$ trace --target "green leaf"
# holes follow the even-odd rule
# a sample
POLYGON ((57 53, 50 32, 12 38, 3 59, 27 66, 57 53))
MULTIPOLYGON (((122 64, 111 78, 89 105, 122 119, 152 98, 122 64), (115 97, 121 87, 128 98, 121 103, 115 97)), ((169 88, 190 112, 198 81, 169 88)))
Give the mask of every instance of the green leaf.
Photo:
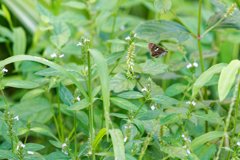
POLYGON ((78 156, 81 157, 87 154, 88 153, 88 149, 89 141, 86 141, 86 142, 82 144, 79 150, 78 156))
POLYGON ((39 144, 31 143, 26 143, 24 149, 24 150, 29 151, 37 151, 42 149, 46 147, 44 146, 39 144))
POLYGON ((157 103, 160 104, 166 104, 171 105, 178 104, 181 102, 177 100, 163 95, 155 95, 157 96, 153 96, 151 99, 157 103))
POLYGON ((93 148, 95 149, 100 141, 103 137, 105 134, 106 136, 107 130, 104 128, 102 128, 98 133, 93 143, 93 148))
POLYGON ((222 137, 223 133, 224 132, 216 131, 212 131, 210 132, 209 132, 200 136, 196 138, 190 143, 191 149, 194 149, 199 147, 205 143, 212 140, 217 138, 222 137))
POLYGON ((9 80, 5 86, 13 87, 18 88, 32 89, 33 88, 39 87, 39 84, 34 82, 29 81, 17 80, 10 80, 10 82, 9 80))
POLYGON ((225 13, 227 9, 227 7, 222 1, 216 0, 209 0, 214 6, 218 8, 223 12, 225 13))
POLYGON ((124 98, 127 99, 138 99, 143 97, 145 96, 141 93, 136 91, 127 91, 129 92, 124 92, 118 95, 118 97, 124 98))
POLYGON ((158 62, 153 62, 153 60, 149 59, 144 63, 141 63, 140 66, 142 67, 143 73, 147 74, 156 75, 166 72, 168 68, 168 65, 162 64, 158 62))
MULTIPOLYGON (((235 11, 232 16, 229 17, 222 20, 218 25, 214 27, 214 30, 217 29, 234 28, 238 30, 240 30, 240 20, 239 22, 240 15, 240 11, 235 11)), ((220 19, 222 19, 225 13, 221 12, 218 13, 210 17, 206 24, 206 27, 209 28, 216 24, 220 19)))
POLYGON ((64 34, 60 34, 58 35, 51 35, 50 37, 50 41, 59 49, 61 49, 62 46, 67 43, 68 39, 68 36, 64 34))
POLYGON ((218 123, 217 122, 219 123, 221 119, 222 118, 217 118, 212 116, 208 114, 195 114, 192 116, 206 121, 218 123))
POLYGON ((118 52, 116 52, 108 54, 105 54, 104 57, 107 61, 107 63, 108 65, 113 64, 116 60, 120 58, 124 52, 122 51, 118 52))
POLYGON ((75 103, 66 109, 71 110, 80 110, 85 108, 89 106, 89 102, 85 99, 81 100, 75 103))
POLYGON ((3 158, 10 159, 18 159, 16 155, 10 151, 8 150, 4 150, 0 149, 0 154, 3 158))
POLYGON ((128 110, 133 110, 135 113, 138 109, 139 108, 127 100, 121 98, 115 97, 111 97, 110 99, 112 102, 113 103, 119 107, 121 108, 130 111, 128 110))
POLYGON ((46 91, 42 89, 35 89, 33 90, 32 90, 23 95, 23 98, 22 96, 21 101, 25 101, 36 97, 40 95, 46 91))
POLYGON ((72 158, 62 152, 52 152, 52 153, 46 156, 45 159, 48 160, 55 160, 53 159, 60 160, 69 160, 72 158))
MULTIPOLYGON (((217 53, 219 52, 211 51, 203 51, 202 54, 203 59, 204 58, 213 57, 219 54, 217 53)), ((200 60, 200 55, 198 51, 191 53, 189 59, 193 59, 192 58, 196 61, 200 60)))
POLYGON ((63 143, 59 141, 49 140, 50 143, 54 146, 58 148, 62 148, 62 145, 63 143))
POLYGON ((61 84, 63 83, 60 83, 59 86, 58 90, 60 99, 68 106, 71 106, 73 102, 73 98, 74 98, 72 94, 68 89, 67 87, 66 89, 66 87, 61 84))
POLYGON ((1 8, 4 14, 3 13, 4 16, 8 22, 11 29, 13 28, 12 19, 11 21, 11 16, 8 10, 3 3, 2 5, 1 3, 1 8))
POLYGON ((238 60, 232 60, 228 66, 224 68, 223 69, 220 75, 218 86, 219 100, 222 101, 223 101, 229 92, 235 79, 237 73, 240 66, 240 61, 238 60))
POLYGON ((227 64, 223 63, 219 63, 221 64, 217 64, 213 66, 201 74, 195 82, 193 86, 192 93, 192 97, 194 97, 198 92, 203 85, 204 87, 204 83, 205 84, 211 79, 214 74, 220 72, 223 68, 227 66, 227 64))
POLYGON ((159 117, 163 110, 162 109, 158 109, 156 110, 152 110, 145 112, 147 111, 139 113, 136 115, 136 119, 143 120, 149 120, 154 119, 158 117, 159 117))
POLYGON ((187 155, 186 149, 185 151, 184 148, 180 147, 170 146, 165 146, 161 145, 161 150, 166 153, 170 156, 174 158, 175 157, 179 157, 177 158, 184 159, 187 155))
POLYGON ((144 39, 152 43, 158 43, 160 42, 158 41, 165 40, 172 38, 176 38, 178 40, 178 44, 180 44, 186 41, 190 36, 190 34, 187 29, 183 26, 179 24, 172 21, 162 20, 152 20, 144 22, 138 26, 137 27, 134 31, 139 39, 144 39))
POLYGON ((49 10, 45 8, 37 1, 36 2, 36 11, 41 14, 49 18, 51 23, 53 22, 55 17, 54 16, 49 10))
POLYGON ((105 123, 107 131, 108 131, 109 127, 109 113, 110 99, 109 101, 110 95, 109 78, 107 62, 103 56, 102 53, 95 49, 91 49, 90 52, 92 55, 96 64, 97 64, 98 72, 100 78, 102 94, 103 98, 104 113, 105 117, 105 123))
POLYGON ((82 111, 77 111, 76 113, 76 117, 83 123, 86 125, 88 125, 88 117, 86 113, 82 111))
POLYGON ((61 3, 61 5, 73 8, 78 9, 85 9, 87 6, 85 3, 76 1, 66 1, 68 2, 61 3))
POLYGON ((111 129, 113 130, 109 130, 110 135, 111 135, 113 146, 115 157, 116 158, 119 160, 125 160, 125 152, 124 145, 123 136, 122 132, 118 129, 111 129))
POLYGON ((127 44, 127 42, 123 40, 117 39, 111 39, 106 41, 109 43, 113 43, 120 44, 127 44))
POLYGON ((61 66, 47 60, 43 58, 34 56, 24 55, 21 55, 17 56, 13 56, 6 59, 2 61, 0 61, 0 67, 3 67, 8 64, 13 62, 20 61, 25 61, 27 60, 34 61, 44 64, 53 68, 57 70, 67 77, 76 85, 87 100, 88 100, 88 96, 84 89, 81 85, 76 79, 76 78, 69 73, 62 67, 61 66))
POLYGON ((167 96, 172 97, 181 93, 186 89, 186 85, 184 85, 180 83, 176 83, 172 85, 165 90, 164 95, 167 96))
MULTIPOLYGON (((18 28, 14 28, 13 31, 13 55, 24 55, 26 50, 26 44, 27 46, 26 39, 26 34, 24 30, 22 29, 24 28, 19 27, 18 28)), ((17 70, 18 70, 20 63, 21 62, 16 62, 17 63, 14 63, 16 71, 17 70)))
POLYGON ((4 36, 2 37, 7 38, 11 41, 13 41, 13 34, 10 29, 7 28, 3 26, 0 26, 0 32, 1 36, 4 36))
POLYGON ((171 0, 155 0, 154 3, 155 8, 158 12, 162 14, 165 13, 166 13, 166 11, 170 10, 172 5, 171 0))
POLYGON ((50 129, 43 128, 39 127, 34 127, 30 129, 31 131, 41 134, 51 137, 58 141, 58 138, 54 135, 50 129))
POLYGON ((138 127, 139 130, 143 135, 144 131, 144 127, 141 121, 137 119, 133 119, 133 123, 138 127))
POLYGON ((186 116, 183 114, 177 113, 173 113, 169 115, 168 115, 165 117, 161 119, 160 124, 163 125, 174 123, 178 121, 182 120, 183 116, 184 117, 186 116))
POLYGON ((60 21, 57 22, 53 24, 55 25, 53 25, 54 27, 53 31, 55 35, 63 35, 67 36, 67 38, 71 35, 71 31, 67 25, 67 24, 64 23, 60 21))
POLYGON ((113 78, 110 78, 110 90, 115 90, 113 91, 117 93, 119 92, 127 90, 131 90, 135 87, 136 83, 136 80, 134 79, 128 79, 126 76, 126 74, 119 72, 121 73, 117 73, 113 78))
POLYGON ((215 145, 213 144, 209 144, 211 145, 204 145, 200 153, 198 154, 200 155, 197 155, 200 160, 204 160, 202 159, 206 160, 210 160, 217 151, 217 149, 215 145))
POLYGON ((112 14, 113 13, 108 10, 102 10, 98 16, 97 16, 95 24, 96 22, 97 26, 97 33, 99 34, 100 31, 102 27, 106 22, 108 19, 112 14))
POLYGON ((128 116, 124 114, 118 113, 110 113, 110 116, 114 116, 119 118, 126 119, 128 118, 128 116))
POLYGON ((169 143, 173 143, 171 144, 177 147, 182 147, 182 145, 178 142, 179 141, 173 138, 163 136, 160 138, 169 143))

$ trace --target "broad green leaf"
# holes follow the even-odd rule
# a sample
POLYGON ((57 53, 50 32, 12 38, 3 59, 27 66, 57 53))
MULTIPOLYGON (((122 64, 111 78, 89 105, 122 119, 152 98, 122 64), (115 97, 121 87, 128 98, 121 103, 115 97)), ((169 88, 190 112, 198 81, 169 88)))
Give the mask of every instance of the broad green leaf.
MULTIPOLYGON (((14 28, 13 33, 13 55, 24 55, 26 50, 26 44, 27 46, 26 39, 26 34, 24 30, 22 29, 24 28, 19 27, 18 28, 14 28)), ((17 70, 18 70, 20 63, 21 62, 16 62, 17 63, 14 63, 16 71, 17 70)))
POLYGON ((86 142, 82 144, 79 150, 78 156, 81 157, 87 154, 88 153, 88 149, 89 141, 86 141, 86 142))
POLYGON ((97 26, 97 33, 99 34, 100 31, 102 26, 106 23, 107 20, 112 14, 113 13, 108 10, 102 10, 98 16, 97 16, 95 24, 96 22, 97 26))
POLYGON ((161 145, 161 150, 166 153, 170 156, 174 158, 175 157, 179 157, 177 158, 184 159, 187 155, 187 151, 183 149, 185 148, 180 147, 170 146, 165 146, 161 145))
POLYGON ((180 83, 176 83, 172 85, 165 90, 164 95, 167 96, 172 97, 181 93, 186 89, 186 85, 184 85, 180 83))
POLYGON ((3 26, 0 26, 0 32, 1 36, 4 36, 2 37, 7 38, 11 41, 13 41, 13 34, 10 30, 10 29, 3 26))
POLYGON ((89 106, 89 102, 85 99, 81 100, 75 103, 66 109, 71 110, 80 110, 85 108, 89 106))
POLYGON ((35 154, 29 154, 24 156, 24 160, 45 160, 45 158, 40 154, 36 152, 33 153, 35 154))
POLYGON ((128 116, 124 114, 118 113, 110 113, 110 116, 114 116, 119 118, 126 119, 128 118, 128 116))
MULTIPOLYGON (((200 160, 211 160, 213 156, 217 151, 217 149, 215 145, 213 144, 209 144, 211 145, 203 145, 203 146, 199 154, 196 154, 200 160)), ((196 151, 193 152, 196 153, 196 151)))
MULTIPOLYGON (((233 28, 234 28, 238 30, 240 30, 240 24, 239 20, 240 16, 240 11, 235 11, 232 16, 231 16, 227 18, 226 18, 222 21, 216 26, 213 28, 216 29, 233 28)), ((218 13, 210 17, 206 24, 206 27, 209 28, 216 24, 222 17, 223 19, 223 17, 225 13, 221 12, 218 13)))
POLYGON ((36 11, 41 14, 49 18, 50 22, 53 23, 55 18, 53 14, 47 9, 42 6, 37 0, 36 3, 36 11))
MULTIPOLYGON (((81 26, 89 24, 88 23, 88 21, 86 17, 84 16, 86 15, 84 15, 79 12, 66 11, 66 12, 61 13, 57 18, 59 21, 72 24, 73 26, 77 26, 76 27, 81 25, 81 26)), ((75 44, 74 46, 76 46, 75 44)), ((79 48, 78 46, 77 48, 79 48)))
POLYGON ((159 117, 163 110, 162 109, 158 109, 156 110, 150 110, 146 112, 145 110, 145 112, 141 112, 136 115, 136 119, 143 120, 149 120, 154 119, 158 117, 159 117))
POLYGON ((144 127, 141 121, 137 119, 133 119, 133 121, 134 123, 142 134, 144 133, 144 127))
POLYGON ((1 8, 4 14, 3 15, 6 19, 8 22, 11 29, 13 29, 13 24, 12 23, 11 16, 8 10, 3 3, 2 5, 1 3, 1 8))
POLYGON ((16 80, 12 80, 8 81, 8 83, 4 86, 7 86, 17 88, 21 88, 30 89, 39 87, 39 84, 31 81, 16 80))
POLYGON ((24 149, 24 150, 29 151, 37 151, 42 149, 46 147, 44 146, 39 144, 31 143, 26 143, 24 149))
POLYGON ((141 63, 140 65, 142 68, 143 73, 147 74, 156 75, 166 72, 168 68, 168 65, 162 64, 158 62, 153 62, 153 60, 149 59, 144 63, 141 63))
POLYGON ((217 138, 222 137, 223 133, 224 132, 216 131, 213 131, 209 132, 200 136, 196 138, 190 143, 191 149, 194 149, 199 147, 205 143, 209 141, 213 140, 217 138))
POLYGON ((67 87, 66 89, 66 87, 61 84, 63 83, 60 83, 59 86, 58 90, 60 99, 68 106, 71 106, 73 102, 73 98, 74 98, 72 94, 68 89, 67 87))
POLYGON ((67 155, 62 152, 52 152, 52 153, 46 156, 45 159, 48 160, 55 160, 53 159, 60 160, 70 160, 71 158, 71 157, 67 155))
POLYGON ((148 43, 144 42, 139 42, 135 43, 136 46, 141 47, 147 49, 148 49, 148 43))
MULTIPOLYGON (((217 53, 219 52, 211 51, 203 51, 202 54, 203 59, 204 58, 213 57, 219 54, 217 53)), ((196 61, 200 60, 199 52, 197 51, 192 53, 191 52, 189 59, 193 59, 192 58, 196 61)))
POLYGON ((32 131, 40 134, 44 134, 43 135, 51 137, 58 141, 58 138, 54 135, 50 129, 43 128, 39 127, 34 127, 30 129, 32 131))
POLYGON ((214 6, 218 8, 223 12, 225 13, 227 9, 227 7, 222 1, 216 0, 209 0, 214 6))
POLYGON ((123 40, 117 39, 110 39, 112 40, 107 40, 107 42, 112 43, 123 44, 127 44, 127 42, 123 40))
POLYGON ((50 41, 59 49, 61 49, 62 46, 67 43, 68 39, 68 36, 64 34, 60 34, 58 35, 51 35, 50 37, 50 41))
POLYGON ((19 116, 19 119, 24 121, 31 120, 32 122, 41 123, 45 123, 50 119, 53 117, 50 104, 48 100, 44 98, 37 97, 37 98, 32 99, 21 102, 13 105, 11 108, 14 113, 19 116))
POLYGON ((138 99, 143 97, 145 96, 141 93, 136 91, 127 91, 129 92, 124 92, 118 95, 118 97, 124 98, 127 99, 138 99))
POLYGON ((155 9, 162 14, 165 13, 166 13, 166 11, 170 10, 172 5, 171 0, 155 0, 154 3, 155 9))
POLYGON ((13 56, 6 59, 2 61, 0 61, 0 67, 3 67, 8 64, 13 62, 20 61, 27 61, 25 60, 35 61, 46 65, 55 69, 59 71, 67 77, 76 85, 87 100, 88 100, 88 96, 84 89, 81 85, 76 79, 76 78, 69 73, 62 67, 61 66, 47 60, 43 58, 34 56, 24 55, 21 55, 17 56, 13 56))
POLYGON ((88 125, 88 116, 85 112, 81 111, 77 111, 76 113, 76 117, 83 123, 86 125, 88 125))
POLYGON ((22 62, 21 66, 19 68, 20 71, 23 72, 35 72, 46 68, 43 66, 43 65, 36 62, 30 61, 25 61, 23 62, 22 62))
POLYGON ((229 92, 235 79, 237 73, 240 66, 240 61, 238 60, 232 60, 228 66, 224 68, 223 69, 220 75, 218 86, 218 90, 219 98, 220 101, 223 101, 229 92))
POLYGON ((2 158, 11 159, 18 159, 16 155, 10 151, 8 150, 4 150, 0 149, 0 156, 4 157, 2 158))
POLYGON ((116 52, 108 54, 105 54, 104 57, 107 61, 107 63, 108 65, 113 64, 116 60, 120 58, 124 52, 122 51, 120 52, 116 52))
POLYGON ((178 40, 178 44, 180 44, 186 41, 190 36, 190 34, 187 29, 183 26, 179 24, 172 21, 162 20, 152 20, 144 22, 137 27, 134 31, 139 39, 144 39, 152 43, 159 43, 159 41, 164 40, 170 39, 171 38, 175 38, 178 40))
POLYGON ((33 90, 32 90, 23 95, 22 99, 21 100, 21 101, 25 101, 36 97, 40 95, 46 91, 42 89, 35 89, 33 90))
POLYGON ((50 143, 54 146, 58 148, 62 148, 62 145, 63 143, 59 141, 49 140, 50 143))
POLYGON ((219 123, 221 119, 222 118, 217 118, 212 116, 208 114, 195 114, 192 116, 206 121, 218 123, 217 122, 219 123))
POLYGON ((110 133, 113 145, 113 146, 115 157, 116 158, 119 160, 125 160, 125 152, 124 145, 123 136, 122 132, 118 129, 111 129, 113 130, 109 130, 109 134, 110 133))
POLYGON ((119 92, 127 90, 131 90, 135 87, 136 83, 136 80, 134 79, 128 79, 126 76, 126 74, 119 72, 121 73, 117 73, 113 78, 110 78, 110 90, 115 90, 113 91, 117 93, 119 92))
POLYGON ((192 97, 194 97, 198 92, 203 85, 204 87, 204 83, 205 84, 211 79, 214 74, 220 72, 223 68, 227 66, 227 64, 223 63, 219 63, 221 64, 217 64, 213 66, 201 74, 195 82, 192 89, 192 97))
POLYGON ((161 136, 161 140, 162 139, 167 142, 170 143, 168 142, 173 143, 171 144, 177 147, 182 147, 182 146, 179 142, 179 141, 173 138, 168 137, 164 136, 161 136))
POLYGON ((130 111, 128 110, 133 110, 135 113, 138 109, 139 108, 127 100, 121 98, 115 97, 111 97, 110 99, 112 102, 113 103, 119 107, 121 108, 130 111))
POLYGON ((103 56, 101 52, 95 49, 91 49, 90 52, 92 55, 96 64, 97 64, 98 72, 100 78, 102 94, 103 98, 104 113, 105 119, 106 130, 108 131, 109 127, 109 113, 110 99, 109 101, 110 95, 109 78, 107 62, 103 56))
POLYGON ((87 7, 87 5, 85 3, 76 1, 69 1, 61 3, 61 5, 73 8, 78 9, 83 9, 87 7))
POLYGON ((95 149, 100 141, 103 137, 105 134, 106 136, 107 130, 104 128, 102 128, 98 133, 93 143, 93 148, 95 149))
POLYGON ((151 99, 157 103, 160 104, 166 104, 171 105, 178 104, 181 102, 177 100, 169 97, 168 96, 160 95, 155 95, 157 96, 153 96, 151 99))
POLYGON ((54 27, 53 31, 55 35, 64 35, 68 37, 71 35, 71 31, 67 25, 67 24, 64 23, 60 21, 57 22, 53 24, 55 25, 53 25, 54 27))
POLYGON ((177 122, 178 121, 182 120, 185 115, 183 114, 177 113, 173 113, 161 119, 160 122, 161 125, 165 125, 177 122))

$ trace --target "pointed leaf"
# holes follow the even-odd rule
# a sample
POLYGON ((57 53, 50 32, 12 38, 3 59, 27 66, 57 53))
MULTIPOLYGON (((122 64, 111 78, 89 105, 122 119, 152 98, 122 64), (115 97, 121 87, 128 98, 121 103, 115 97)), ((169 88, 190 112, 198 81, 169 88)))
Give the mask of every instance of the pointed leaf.
POLYGON ((64 86, 63 87, 62 83, 59 84, 59 89, 58 90, 60 99, 68 106, 71 106, 73 102, 73 96, 71 92, 64 86))
POLYGON ((2 158, 11 159, 18 159, 16 155, 10 151, 8 150, 4 150, 0 149, 0 156, 4 157, 2 158))
POLYGON ((115 97, 111 97, 110 100, 116 105, 121 108, 130 111, 128 110, 133 110, 135 113, 138 109, 139 108, 127 100, 121 98, 115 97))
POLYGON ((117 158, 119 160, 125 160, 125 152, 124 145, 123 136, 122 132, 118 129, 111 129, 113 130, 109 130, 109 132, 111 136, 114 150, 115 158, 117 158))
POLYGON ((181 102, 177 100, 163 95, 155 95, 157 96, 153 96, 151 99, 157 103, 160 104, 168 104, 169 105, 178 104, 181 102))
POLYGON ((153 62, 153 60, 148 59, 145 63, 141 63, 140 65, 142 68, 143 73, 147 74, 156 75, 166 72, 168 68, 168 65, 162 64, 158 62, 153 62))
POLYGON ((124 92, 118 95, 118 97, 129 99, 138 99, 144 97, 142 93, 135 91, 130 91, 128 92, 124 92))
POLYGON ((162 14, 165 13, 166 13, 166 11, 170 10, 172 5, 171 0, 155 0, 154 3, 155 8, 158 12, 162 14))
POLYGON ((105 134, 106 136, 107 130, 104 128, 100 130, 97 135, 93 143, 93 148, 95 149, 100 141, 105 134))

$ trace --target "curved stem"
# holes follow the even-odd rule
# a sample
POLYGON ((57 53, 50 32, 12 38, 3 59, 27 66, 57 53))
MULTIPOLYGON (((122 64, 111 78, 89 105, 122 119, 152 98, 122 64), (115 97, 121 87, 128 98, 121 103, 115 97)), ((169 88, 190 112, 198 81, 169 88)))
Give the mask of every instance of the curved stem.
POLYGON ((146 102, 146 99, 143 104, 142 102, 142 104, 135 113, 133 117, 134 120, 135 117, 142 107, 146 102))
POLYGON ((222 18, 215 24, 207 30, 200 36, 201 38, 205 36, 204 35, 214 28, 215 27, 221 22, 223 22, 221 21, 225 19, 225 17, 222 18))
POLYGON ((128 50, 127 48, 125 51, 121 56, 116 62, 114 66, 110 72, 109 75, 111 75, 114 70, 118 65, 120 61, 128 50))

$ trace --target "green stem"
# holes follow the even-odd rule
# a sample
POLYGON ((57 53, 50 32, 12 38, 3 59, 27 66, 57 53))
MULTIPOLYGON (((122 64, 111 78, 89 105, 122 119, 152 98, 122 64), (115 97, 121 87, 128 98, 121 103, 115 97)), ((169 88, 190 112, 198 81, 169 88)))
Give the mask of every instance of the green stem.
POLYGON ((28 130, 25 136, 24 144, 26 144, 27 138, 28 138, 29 130, 28 130))
POLYGON ((90 55, 89 48, 87 48, 88 64, 88 86, 89 102, 90 106, 89 110, 90 126, 90 141, 92 152, 92 159, 95 160, 95 150, 93 146, 94 138, 94 118, 92 98, 92 85, 91 70, 91 60, 90 55))
MULTIPOLYGON (((233 139, 235 134, 237 122, 238 112, 239 104, 239 100, 240 88, 240 84, 238 87, 237 99, 235 111, 235 120, 233 133, 232 137, 233 139)), ((238 74, 240 74, 240 70, 238 70, 238 74)))
POLYGON ((190 32, 193 38, 197 39, 196 35, 184 24, 174 12, 170 9, 170 11, 181 24, 190 32))
POLYGON ((75 127, 74 131, 75 145, 75 154, 76 160, 78 156, 77 151, 77 135, 76 130, 77 126, 76 123, 76 112, 74 109, 74 129, 75 127))
POLYGON ((144 103, 141 104, 141 105, 135 113, 133 117, 134 120, 135 117, 142 107, 146 102, 146 101, 145 99, 144 103))
POLYGON ((57 87, 57 96, 58 106, 59 120, 60 125, 58 126, 60 126, 61 136, 60 135, 61 138, 60 139, 63 144, 64 140, 63 129, 62 123, 62 119, 60 105, 59 89, 57 87))
MULTIPOLYGON (((200 38, 205 37, 203 36, 215 27, 221 22, 223 22, 221 21, 225 19, 225 17, 224 17, 220 19, 217 23, 212 26, 201 35, 200 38)), ((200 32, 199 31, 199 33, 200 33, 200 32)))
POLYGON ((121 56, 116 62, 114 66, 110 72, 109 75, 111 75, 114 70, 118 65, 120 61, 128 50, 127 48, 125 51, 121 56))
POLYGON ((187 123, 189 119, 189 117, 188 117, 184 125, 182 130, 178 141, 180 141, 181 137, 181 136, 183 133, 185 129, 187 123))
MULTIPOLYGON (((111 143, 111 144, 106 151, 107 152, 110 150, 113 145, 113 143, 111 143)), ((103 159, 105 156, 106 155, 102 156, 100 160, 104 160, 103 159)))

